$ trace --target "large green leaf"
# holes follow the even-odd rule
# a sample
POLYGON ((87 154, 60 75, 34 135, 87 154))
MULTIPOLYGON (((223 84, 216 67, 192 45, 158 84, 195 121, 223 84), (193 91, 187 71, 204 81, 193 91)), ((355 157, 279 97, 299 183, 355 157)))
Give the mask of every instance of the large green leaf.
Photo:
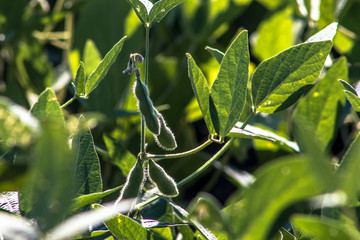
POLYGON ((31 166, 30 166, 27 180, 23 190, 20 195, 21 210, 29 217, 35 219, 41 230, 50 229, 63 220, 67 213, 71 205, 71 200, 74 194, 75 159, 68 145, 68 137, 64 128, 63 124, 56 121, 46 121, 42 123, 42 135, 35 146, 31 166))
POLYGON ((360 191, 360 180, 358 172, 360 171, 360 164, 359 160, 360 152, 360 135, 359 133, 352 143, 344 156, 341 161, 340 166, 337 171, 337 175, 338 173, 342 179, 342 184, 347 194, 349 201, 355 205, 358 201, 358 195, 360 191))
POLYGON ((102 60, 97 67, 90 75, 87 80, 85 86, 85 97, 89 97, 88 96, 100 83, 106 75, 108 71, 115 61, 122 48, 124 42, 126 38, 126 36, 122 38, 109 50, 109 51, 102 60))
POLYGON ((215 132, 211 118, 210 111, 209 96, 210 98, 208 82, 200 68, 197 66, 195 61, 190 54, 187 54, 188 66, 188 73, 192 87, 194 93, 201 111, 210 134, 214 134, 215 132))
POLYGON ((32 115, 24 108, 14 103, 7 98, 3 97, 0 97, 0 145, 3 145, 7 147, 19 146, 23 146, 28 145, 31 141, 33 137, 40 129, 38 120, 32 115))
POLYGON ((47 88, 40 94, 38 100, 33 106, 31 110, 31 113, 41 121, 51 120, 54 121, 58 121, 64 123, 64 117, 59 103, 53 90, 49 88, 47 88))
POLYGON ((313 84, 318 77, 322 69, 328 53, 332 46, 332 41, 324 41, 322 42, 318 42, 299 44, 284 51, 274 57, 262 62, 256 69, 252 76, 252 90, 253 108, 260 112, 271 113, 285 109, 294 103, 306 89, 307 85, 313 84))
POLYGON ((89 77, 92 72, 94 71, 101 61, 102 57, 101 54, 95 44, 93 40, 89 39, 87 39, 85 43, 83 54, 83 61, 86 68, 85 69, 84 68, 86 77, 89 77))
POLYGON ((335 136, 339 125, 340 117, 342 108, 345 104, 345 97, 342 93, 342 86, 338 79, 347 79, 348 72, 347 71, 347 63, 345 58, 340 58, 327 73, 321 81, 317 83, 314 87, 299 104, 294 111, 293 118, 303 123, 304 125, 311 126, 314 131, 312 133, 317 141, 318 141, 322 150, 329 146, 330 143, 335 136))
POLYGON ((162 19, 168 12, 181 3, 185 1, 186 0, 163 0, 157 1, 154 5, 151 1, 147 0, 128 0, 128 1, 139 18, 143 23, 146 28, 150 27, 151 23, 156 22, 160 22, 162 19))
POLYGON ((293 216, 293 222, 298 229, 299 227, 302 232, 304 236, 315 237, 312 239, 341 240, 353 240, 360 239, 360 234, 356 228, 356 227, 345 222, 331 219, 329 218, 323 218, 312 216, 298 215, 293 216))
POLYGON ((256 180, 249 188, 245 190, 242 200, 227 207, 225 211, 229 216, 232 229, 238 238, 244 240, 255 240, 266 239, 276 219, 285 209, 298 202, 321 193, 325 190, 317 184, 317 179, 313 173, 316 169, 311 169, 307 163, 308 160, 301 156, 290 157, 280 161, 272 162, 261 167, 255 174, 256 180))
POLYGON ((266 21, 262 21, 257 29, 256 40, 254 45, 252 51, 260 60, 264 60, 269 58, 290 47, 294 44, 295 37, 293 31, 293 26, 294 22, 293 17, 293 12, 292 8, 288 7, 283 10, 279 11, 275 11, 273 15, 268 19, 266 21))
POLYGON ((224 137, 226 135, 239 119, 241 113, 245 105, 246 100, 249 66, 250 59, 248 45, 248 35, 246 30, 239 33, 226 52, 223 58, 218 75, 211 88, 210 95, 215 108, 210 108, 212 121, 215 130, 220 137, 224 137))
MULTIPOLYGON (((75 179, 76 191, 77 195, 90 194, 88 193, 102 192, 102 180, 100 170, 100 165, 98 156, 95 150, 93 139, 90 129, 86 129, 85 131, 80 131, 80 133, 74 136, 72 143, 75 154, 76 160, 76 168, 75 179)), ((84 117, 80 116, 79 126, 85 121, 84 117)))

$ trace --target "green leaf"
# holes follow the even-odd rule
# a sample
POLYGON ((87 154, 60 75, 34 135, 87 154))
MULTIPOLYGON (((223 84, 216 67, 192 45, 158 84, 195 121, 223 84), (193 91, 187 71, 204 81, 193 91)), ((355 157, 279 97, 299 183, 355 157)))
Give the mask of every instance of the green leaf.
POLYGON ((53 227, 64 219, 71 205, 71 200, 74 196, 74 192, 75 159, 68 145, 68 137, 63 125, 56 121, 46 121, 42 123, 42 135, 35 146, 32 164, 30 166, 27 180, 23 190, 20 195, 20 202, 22 211, 29 217, 35 219, 41 230, 47 230, 53 227))
POLYGON ((31 110, 31 113, 41 121, 51 120, 52 121, 58 121, 62 123, 64 123, 64 117, 59 103, 53 90, 49 88, 47 88, 39 95, 38 100, 33 106, 31 110))
POLYGON ((354 226, 341 221, 334 220, 329 218, 323 218, 312 216, 297 215, 293 217, 293 222, 297 228, 300 228, 303 233, 303 235, 308 236, 314 237, 314 239, 339 240, 339 239, 344 240, 355 240, 360 238, 360 234, 354 226))
POLYGON ((150 24, 149 18, 149 14, 151 10, 153 7, 153 3, 148 0, 128 0, 128 1, 136 14, 143 23, 145 27, 146 26, 149 24, 150 24))
POLYGON ((85 89, 85 96, 88 97, 88 96, 100 83, 106 75, 108 71, 115 61, 122 48, 124 42, 126 38, 126 36, 125 36, 116 43, 112 48, 105 56, 102 60, 98 65, 96 69, 91 73, 86 82, 85 89))
POLYGON ((132 167, 135 165, 137 158, 131 153, 119 142, 115 139, 108 135, 104 134, 103 137, 106 147, 111 157, 111 163, 119 167, 125 177, 128 175, 132 167))
POLYGON ((0 97, 0 146, 8 148, 15 146, 25 146, 31 143, 34 136, 36 136, 40 129, 38 120, 24 108, 14 103, 7 98, 3 97, 0 97))
POLYGON ((132 219, 124 215, 120 214, 119 214, 114 218, 105 222, 106 226, 117 239, 128 239, 139 240, 148 239, 148 234, 150 234, 150 232, 140 224, 132 219))
POLYGON ((262 62, 256 69, 252 76, 252 90, 253 108, 260 112, 269 113, 284 110, 295 102, 307 88, 308 85, 313 84, 319 75, 328 54, 332 46, 332 41, 325 41, 323 42, 319 42, 300 44, 286 50, 282 52, 274 57, 262 62))
POLYGON ((245 137, 249 138, 266 140, 268 141, 272 141, 280 145, 282 145, 286 146, 296 152, 300 152, 299 146, 298 146, 296 142, 293 142, 285 138, 274 133, 274 132, 263 129, 262 128, 251 125, 250 124, 246 125, 245 129, 243 131, 241 128, 243 124, 242 122, 238 122, 235 126, 230 132, 227 136, 245 137))
POLYGON ((360 112, 360 99, 358 94, 354 88, 348 83, 346 81, 340 80, 340 81, 345 89, 346 90, 343 90, 344 93, 347 98, 356 112, 360 112))
POLYGON ((162 1, 157 1, 153 6, 150 12, 149 17, 149 22, 151 23, 156 22, 160 22, 162 19, 167 13, 178 5, 185 1, 186 0, 160 0, 162 1))
MULTIPOLYGON (((86 129, 85 131, 80 131, 80 133, 74 136, 72 143, 76 156, 76 166, 75 181, 76 191, 77 195, 81 195, 86 194, 98 192, 102 191, 102 180, 100 170, 100 165, 98 156, 95 150, 93 139, 90 129, 86 129)), ((79 125, 82 125, 85 120, 81 115, 79 122, 79 125)))
POLYGON ((93 41, 94 40, 89 39, 87 41, 86 39, 83 56, 84 65, 86 66, 85 71, 86 78, 94 71, 101 61, 102 57, 98 49, 93 41))
POLYGON ((74 80, 75 90, 75 95, 81 97, 85 95, 85 85, 86 81, 85 70, 84 63, 82 62, 80 62, 79 66, 76 72, 76 75, 74 80))
POLYGON ((118 192, 121 190, 122 186, 121 184, 121 186, 101 192, 97 192, 83 195, 77 197, 73 199, 72 204, 72 211, 75 211, 82 207, 83 207, 89 204, 97 202, 103 198, 104 197, 116 192, 118 192))
POLYGON ((261 22, 257 30, 256 39, 253 49, 253 53, 261 60, 267 59, 290 47, 294 44, 295 38, 293 31, 293 12, 292 8, 288 7, 283 10, 279 11, 275 11, 271 17, 265 21, 261 22))
POLYGON ((213 101, 215 107, 210 110, 216 110, 215 112, 211 112, 212 120, 215 130, 220 137, 226 136, 227 134, 239 119, 241 113, 246 103, 246 99, 249 65, 250 59, 248 45, 248 36, 247 31, 241 31, 226 52, 222 61, 218 75, 211 88, 210 94, 213 101))
POLYGON ((359 133, 348 149, 341 161, 337 173, 342 179, 342 184, 347 195, 350 203, 356 204, 358 201, 358 195, 360 191, 360 185, 359 176, 358 172, 360 171, 360 164, 359 160, 360 152, 360 133, 359 133))
POLYGON ((206 46, 205 49, 206 50, 216 59, 219 64, 221 64, 223 58, 225 54, 219 50, 214 48, 212 48, 208 46, 206 46))
POLYGON ((187 53, 188 67, 188 73, 192 87, 194 93, 203 116, 206 124, 210 133, 210 134, 214 134, 215 132, 211 118, 210 111, 209 96, 210 98, 209 92, 209 88, 207 80, 204 75, 200 68, 197 66, 195 61, 189 53, 187 53))
MULTIPOLYGON (((306 125, 311 126, 314 131, 312 133, 317 141, 319 142, 321 150, 323 150, 327 148, 337 133, 337 129, 340 123, 340 119, 342 108, 345 104, 345 97, 342 93, 342 87, 338 79, 347 79, 348 72, 347 71, 347 63, 345 58, 340 58, 329 70, 321 81, 318 82, 298 105, 293 114, 293 118, 301 122, 306 125)), ((295 134, 295 139, 298 139, 295 134)))
POLYGON ((243 192, 243 199, 239 202, 232 204, 224 210, 229 216, 230 223, 234 232, 238 239, 247 240, 255 240, 266 239, 268 234, 276 220, 282 212, 293 204, 321 193, 324 191, 317 183, 317 179, 313 173, 314 170, 308 167, 308 160, 301 156, 291 157, 278 161, 269 163, 263 166, 255 173, 256 181, 247 189, 243 192))

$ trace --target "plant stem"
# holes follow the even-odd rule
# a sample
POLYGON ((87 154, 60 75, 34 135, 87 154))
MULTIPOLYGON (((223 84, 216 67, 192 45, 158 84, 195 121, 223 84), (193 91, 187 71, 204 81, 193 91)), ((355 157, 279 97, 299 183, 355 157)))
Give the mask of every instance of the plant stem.
POLYGON ((73 97, 66 102, 62 105, 61 104, 61 108, 65 108, 66 107, 73 102, 76 98, 76 96, 73 97))
POLYGON ((184 152, 171 154, 147 154, 145 155, 145 159, 154 159, 152 160, 166 159, 179 158, 188 156, 200 151, 212 143, 212 141, 213 140, 209 139, 207 141, 195 148, 184 152))
MULTIPOLYGON (((148 80, 149 62, 149 34, 150 28, 151 27, 147 26, 144 28, 146 29, 145 36, 145 82, 144 80, 145 85, 148 85, 148 80)), ((143 155, 146 153, 146 149, 145 128, 145 123, 143 115, 141 118, 141 127, 140 146, 140 154, 143 155)))

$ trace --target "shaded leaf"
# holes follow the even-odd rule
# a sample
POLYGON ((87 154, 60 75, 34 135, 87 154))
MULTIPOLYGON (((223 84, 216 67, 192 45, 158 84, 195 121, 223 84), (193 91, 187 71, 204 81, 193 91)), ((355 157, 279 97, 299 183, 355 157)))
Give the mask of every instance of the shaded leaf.
POLYGON ((219 50, 208 46, 206 46, 205 49, 206 50, 216 59, 219 64, 221 64, 223 58, 225 54, 219 50))
MULTIPOLYGON (((345 97, 342 93, 342 87, 338 79, 347 79, 348 72, 347 71, 347 63, 345 58, 340 58, 329 70, 320 82, 318 82, 298 105, 293 114, 293 118, 301 122, 305 125, 311 126, 313 131, 312 133, 317 141, 319 142, 321 150, 323 150, 328 147, 332 140, 336 136, 338 125, 339 127, 342 108, 345 104, 345 97)), ((296 135, 295 134, 295 139, 299 140, 296 135)), ((307 142, 307 139, 303 140, 307 142)))
POLYGON ((64 117, 59 103, 53 90, 49 88, 47 88, 39 95, 38 100, 33 106, 31 109, 31 113, 41 121, 51 120, 52 121, 59 121, 60 123, 64 123, 64 117))
MULTIPOLYGON (((9 163, 6 161, 1 161, 0 159, 0 194, 1 196, 1 192, 8 191, 16 191, 20 189, 24 184, 25 183, 27 167, 25 166, 13 165, 9 163)), ((0 209, 2 205, 0 202, 0 209)))
POLYGON ((86 80, 85 71, 84 63, 82 62, 80 62, 78 69, 77 69, 74 81, 75 89, 75 95, 80 97, 85 95, 85 84, 86 80))
POLYGON ((328 218, 323 218, 312 216, 297 215, 293 217, 293 221, 296 227, 302 229, 303 235, 308 236, 314 237, 314 239, 340 240, 355 240, 360 238, 360 234, 356 228, 352 225, 339 221, 328 218))
POLYGON ((211 88, 210 94, 215 108, 211 108, 211 117, 215 130, 220 137, 226 136, 227 134, 239 119, 241 113, 246 103, 246 98, 248 77, 249 65, 250 60, 248 46, 248 36, 247 31, 240 32, 227 50, 222 61, 218 75, 211 88), (212 111, 216 109, 216 113, 212 111))
POLYGON ((349 101, 356 112, 360 112, 360 99, 358 94, 356 90, 348 83, 346 81, 340 80, 340 81, 345 89, 344 92, 344 93, 349 101))
MULTIPOLYGON (((76 165, 75 179, 76 191, 77 195, 80 195, 98 192, 102 192, 102 180, 101 176, 99 159, 97 153, 96 153, 92 135, 90 129, 86 129, 85 131, 80 131, 79 134, 75 135, 72 142, 73 146, 73 150, 75 151, 76 165)), ((81 116, 79 122, 79 126, 82 125, 85 120, 85 118, 81 116)))
POLYGON ((103 137, 106 147, 111 157, 111 160, 112 164, 116 165, 122 172, 124 176, 128 175, 132 167, 135 165, 137 158, 131 153, 119 142, 115 140, 115 139, 108 135, 104 134, 103 137))
POLYGON ((89 97, 88 96, 100 83, 106 75, 108 71, 115 61, 122 48, 124 42, 126 38, 126 36, 125 36, 116 43, 109 51, 98 65, 96 69, 90 74, 86 82, 85 89, 85 97, 89 97))
POLYGON ((41 230, 48 230, 63 220, 67 213, 71 205, 71 200, 74 195, 74 191, 75 159, 68 145, 68 137, 62 124, 56 121, 46 122, 42 123, 42 135, 36 144, 31 166, 29 168, 28 177, 23 191, 21 191, 20 198, 21 210, 29 217, 35 219, 41 230))

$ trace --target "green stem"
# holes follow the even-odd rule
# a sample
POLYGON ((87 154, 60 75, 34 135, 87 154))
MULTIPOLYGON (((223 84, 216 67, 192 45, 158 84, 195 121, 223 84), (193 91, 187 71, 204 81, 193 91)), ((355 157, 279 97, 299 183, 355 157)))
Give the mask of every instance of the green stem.
POLYGON ((212 143, 212 141, 213 140, 209 139, 207 141, 195 148, 184 152, 171 154, 147 154, 145 155, 145 159, 151 159, 155 160, 162 159, 168 159, 185 157, 193 154, 200 151, 212 143))
POLYGON ((76 98, 76 96, 73 97, 67 101, 67 102, 62 105, 61 104, 61 108, 65 108, 66 107, 73 102, 76 98))

